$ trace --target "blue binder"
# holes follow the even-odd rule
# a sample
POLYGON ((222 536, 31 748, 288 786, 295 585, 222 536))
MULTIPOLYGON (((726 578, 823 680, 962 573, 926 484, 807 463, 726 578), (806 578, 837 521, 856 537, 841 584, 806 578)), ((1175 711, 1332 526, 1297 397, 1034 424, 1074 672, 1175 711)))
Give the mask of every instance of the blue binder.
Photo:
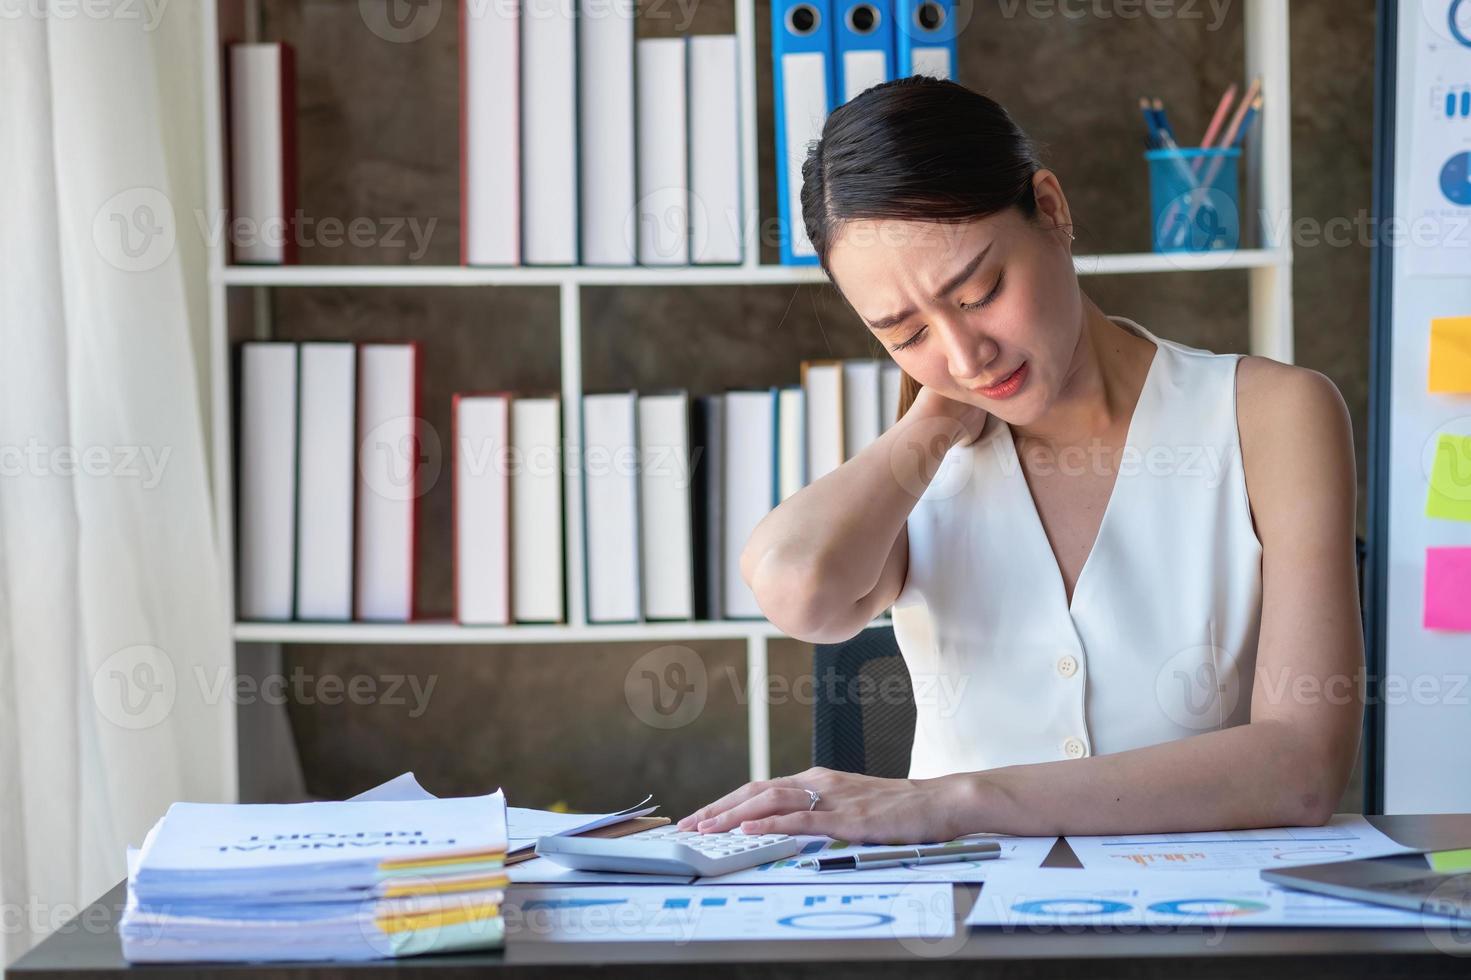
POLYGON ((896 33, 899 76, 924 75, 948 79, 956 79, 956 13, 954 0, 897 0, 896 33))
POLYGON ((773 83, 776 133, 778 207, 781 263, 787 265, 816 265, 817 256, 803 225, 800 200, 801 170, 810 142, 817 140, 833 102, 833 63, 832 0, 772 0, 773 83))
POLYGON ((837 104, 845 103, 867 88, 894 78, 896 60, 894 34, 895 0, 837 0, 834 22, 835 74, 835 100, 837 104))

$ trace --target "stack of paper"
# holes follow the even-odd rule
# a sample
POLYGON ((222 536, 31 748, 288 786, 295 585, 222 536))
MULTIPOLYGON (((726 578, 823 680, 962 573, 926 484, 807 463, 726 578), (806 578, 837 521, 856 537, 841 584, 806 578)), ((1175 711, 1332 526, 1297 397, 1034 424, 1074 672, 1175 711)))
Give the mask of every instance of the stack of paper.
POLYGON ((120 926, 124 957, 131 962, 365 960, 443 951, 500 947, 505 933, 500 911, 507 880, 504 872, 507 838, 505 799, 499 792, 481 797, 395 801, 354 801, 280 805, 174 804, 129 859, 128 901, 120 926))

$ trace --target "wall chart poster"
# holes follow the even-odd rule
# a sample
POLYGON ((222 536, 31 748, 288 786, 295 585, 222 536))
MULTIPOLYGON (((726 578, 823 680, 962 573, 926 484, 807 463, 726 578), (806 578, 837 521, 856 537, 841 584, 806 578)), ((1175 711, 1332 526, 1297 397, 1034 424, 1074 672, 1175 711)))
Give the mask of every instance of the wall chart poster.
POLYGON ((1412 152, 1402 165, 1412 170, 1407 176, 1409 196, 1405 227, 1394 230, 1394 239, 1407 249, 1409 276, 1471 276, 1471 0, 1421 0, 1423 23, 1405 26, 1418 32, 1415 66, 1415 111, 1411 120, 1412 152))

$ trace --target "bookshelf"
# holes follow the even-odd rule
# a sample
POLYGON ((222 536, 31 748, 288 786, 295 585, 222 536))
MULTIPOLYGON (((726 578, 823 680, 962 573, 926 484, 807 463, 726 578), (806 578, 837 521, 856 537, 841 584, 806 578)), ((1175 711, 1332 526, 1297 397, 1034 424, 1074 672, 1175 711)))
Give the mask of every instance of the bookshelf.
MULTIPOLYGON (((580 451, 583 384, 582 289, 600 287, 666 288, 819 284, 827 281, 818 268, 760 264, 758 234, 757 22, 755 0, 733 0, 739 46, 743 196, 748 215, 743 232, 745 263, 738 266, 661 268, 552 267, 486 268, 442 265, 230 266, 226 243, 212 243, 209 252, 209 285, 212 478, 220 554, 232 620, 234 603, 233 405, 228 289, 256 290, 256 311, 267 308, 261 296, 271 290, 316 287, 556 287, 558 298, 563 433, 570 450, 580 451)), ((1181 272, 1244 271, 1248 277, 1250 352, 1288 362, 1293 361, 1292 241, 1271 239, 1275 229, 1291 228, 1291 150, 1288 112, 1290 82, 1288 0, 1245 0, 1246 75, 1261 75, 1268 106, 1248 147, 1246 214, 1271 214, 1258 246, 1226 255, 1130 253, 1078 256, 1074 263, 1080 275, 1168 275, 1181 272)), ((745 642, 748 691, 767 691, 767 643, 784 635, 770 623, 745 621, 588 624, 586 620, 580 472, 564 474, 565 566, 568 584, 567 624, 494 627, 461 626, 452 622, 372 623, 233 623, 232 638, 237 647, 251 645, 270 649, 289 644, 472 645, 710 640, 745 642)), ((202 24, 201 80, 206 97, 207 202, 212 214, 226 209, 220 0, 206 4, 202 24)), ((749 777, 770 777, 769 707, 762 697, 750 697, 747 709, 749 777)), ((245 4, 245 40, 259 19, 253 3, 245 4)), ((256 320, 255 335, 269 337, 269 324, 256 320)))

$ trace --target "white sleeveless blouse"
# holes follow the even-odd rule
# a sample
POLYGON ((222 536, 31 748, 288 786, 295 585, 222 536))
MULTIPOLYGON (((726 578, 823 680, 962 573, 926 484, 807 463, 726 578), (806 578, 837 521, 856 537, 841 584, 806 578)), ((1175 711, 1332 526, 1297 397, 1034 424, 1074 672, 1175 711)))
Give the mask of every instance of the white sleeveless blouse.
MULTIPOLYGON (((1239 354, 1217 354, 1161 339, 1125 317, 1111 320, 1158 345, 1131 421, 1097 539, 1077 579, 1071 602, 1024 475, 1009 425, 993 415, 976 444, 952 448, 908 519, 909 556, 907 580, 891 611, 895 634, 914 683, 917 718, 910 778, 1116 752, 1248 722, 1261 608, 1261 547, 1251 520, 1237 427, 1235 377, 1239 354)), ((1094 457, 1061 455, 1055 465, 1095 465, 1094 457)), ((1114 456, 1098 456, 1098 464, 1112 467, 1114 456)))

